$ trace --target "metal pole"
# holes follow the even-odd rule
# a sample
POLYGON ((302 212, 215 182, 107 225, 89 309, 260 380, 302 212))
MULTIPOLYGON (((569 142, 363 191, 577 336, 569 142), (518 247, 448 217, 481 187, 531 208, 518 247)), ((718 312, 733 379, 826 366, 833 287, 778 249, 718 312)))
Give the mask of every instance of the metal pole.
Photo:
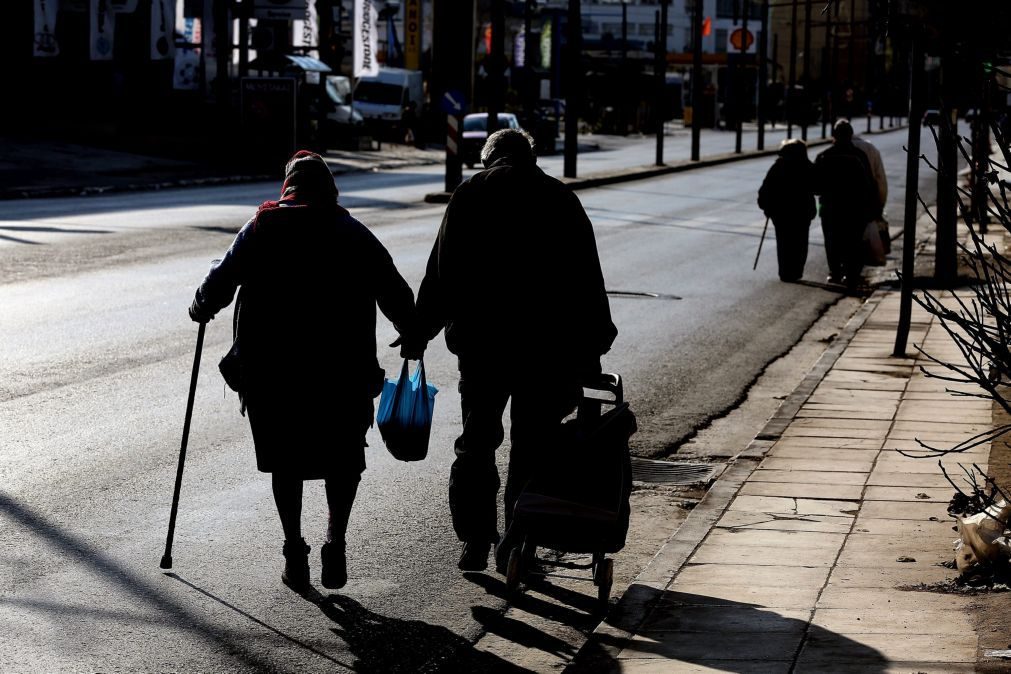
POLYGON ((809 103, 811 75, 810 70, 811 30, 811 4, 812 0, 805 0, 804 20, 803 53, 802 79, 804 91, 803 101, 805 106, 801 126, 801 136, 804 141, 807 141, 808 135, 808 127, 810 107, 809 103))
POLYGON ((694 0, 693 13, 693 52, 692 75, 692 104, 693 108, 692 123, 691 160, 697 162, 700 158, 700 136, 701 132, 700 113, 702 101, 702 42, 703 0, 694 0))
POLYGON ((192 415, 206 325, 206 323, 199 323, 196 346, 187 401, 181 445, 177 466, 177 470, 165 548, 160 563, 160 569, 172 569, 172 549, 179 501, 192 415))
POLYGON ((238 65, 240 78, 248 76, 249 48, 249 8, 245 1, 240 5, 239 24, 239 63, 238 65))
POLYGON ((823 78, 822 86, 823 92, 822 120, 821 137, 824 140, 827 136, 827 127, 830 122, 831 90, 831 72, 830 63, 833 50, 832 41, 832 34, 831 7, 827 7, 825 11, 825 47, 822 66, 823 78))
POLYGON ((656 166, 663 166, 665 121, 667 117, 665 99, 666 74, 667 34, 668 4, 670 0, 661 0, 661 8, 657 15, 656 71, 656 84, 657 88, 656 101, 657 126, 656 133, 656 166))
POLYGON ((758 49, 759 53, 759 64, 756 113, 758 124, 757 149, 764 150, 766 114, 764 109, 767 102, 767 40, 769 4, 768 0, 762 0, 762 14, 758 49))
POLYGON ((785 97, 785 101, 784 109, 787 119, 787 137, 792 139, 792 126, 793 122, 792 109, 794 96, 793 96, 796 80, 797 22, 797 6, 798 0, 792 0, 791 19, 790 50, 789 73, 787 91, 785 97))
POLYGON ((748 33, 748 16, 750 9, 749 0, 743 0, 742 31, 740 54, 740 62, 735 70, 736 78, 734 89, 735 96, 736 124, 735 153, 740 154, 742 150, 743 119, 747 106, 744 94, 750 89, 741 82, 747 81, 747 77, 741 77, 741 73, 748 73, 743 59, 748 47, 747 41, 748 33))
POLYGON ((941 121, 938 136, 938 160, 936 217, 937 221, 934 279, 943 287, 950 287, 957 275, 957 162, 958 156, 955 111, 956 84, 955 79, 957 70, 955 66, 953 50, 949 49, 941 56, 941 121))
POLYGON ((489 63, 488 74, 489 90, 487 113, 487 130, 488 136, 498 130, 498 116, 503 110, 503 102, 505 85, 504 78, 504 37, 505 13, 504 0, 491 0, 491 51, 486 59, 489 63))
POLYGON ((905 357, 909 330, 911 322, 912 296, 916 234, 918 178, 920 147, 920 121, 922 114, 924 87, 923 64, 923 51, 919 36, 912 36, 910 67, 909 123, 908 131, 906 180, 900 308, 900 313, 893 355, 897 357, 905 357))
POLYGON ((568 63, 566 82, 566 97, 563 177, 575 178, 577 174, 578 128, 578 117, 581 83, 581 15, 580 0, 569 0, 568 7, 567 45, 568 63))

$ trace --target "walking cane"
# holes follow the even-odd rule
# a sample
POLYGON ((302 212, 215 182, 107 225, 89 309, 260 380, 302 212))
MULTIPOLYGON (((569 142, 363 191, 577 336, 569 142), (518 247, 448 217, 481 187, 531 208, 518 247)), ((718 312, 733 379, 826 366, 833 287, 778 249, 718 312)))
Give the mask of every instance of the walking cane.
POLYGON ((199 326, 190 384, 176 477, 165 549, 160 565, 162 569, 172 569, 172 558, 171 554, 177 513, 187 446, 201 356, 206 324, 202 321, 199 326))
POLYGON ((766 235, 769 222, 769 218, 767 216, 763 230, 760 241, 753 267, 753 270, 757 269, 757 265, 762 248, 763 241, 766 235))

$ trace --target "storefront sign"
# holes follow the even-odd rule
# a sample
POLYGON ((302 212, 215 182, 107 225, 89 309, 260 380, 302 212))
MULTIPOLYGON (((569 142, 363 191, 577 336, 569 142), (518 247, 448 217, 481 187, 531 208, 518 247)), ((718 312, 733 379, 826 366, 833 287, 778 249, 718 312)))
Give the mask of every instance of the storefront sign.
POLYGON ((422 15, 421 0, 404 0, 404 34, 405 68, 418 71, 421 67, 422 37, 422 15))

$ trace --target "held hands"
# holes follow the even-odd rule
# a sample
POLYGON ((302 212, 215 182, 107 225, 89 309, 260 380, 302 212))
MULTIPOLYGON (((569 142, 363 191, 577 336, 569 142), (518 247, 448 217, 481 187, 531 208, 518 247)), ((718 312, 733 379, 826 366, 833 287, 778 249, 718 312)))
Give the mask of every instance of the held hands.
POLYGON ((195 297, 189 309, 189 317, 195 322, 205 324, 213 319, 213 314, 209 314, 204 310, 201 307, 197 299, 195 297))
POLYGON ((410 334, 402 334, 389 346, 394 347, 401 346, 400 356, 409 360, 420 360, 423 356, 425 350, 427 346, 428 340, 423 337, 417 336, 417 337, 410 334))

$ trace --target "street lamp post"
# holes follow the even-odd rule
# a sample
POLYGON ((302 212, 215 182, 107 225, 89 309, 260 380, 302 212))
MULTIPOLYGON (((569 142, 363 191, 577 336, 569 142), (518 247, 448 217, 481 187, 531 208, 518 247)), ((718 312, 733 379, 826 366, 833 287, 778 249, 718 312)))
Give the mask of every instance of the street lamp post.
POLYGON ((661 0, 661 9, 657 14, 655 75, 657 91, 656 96, 656 166, 663 166, 664 137, 666 114, 665 96, 666 80, 667 28, 669 0, 661 0))
POLYGON ((692 90, 692 122, 691 161, 700 161, 700 115, 702 96, 702 46, 703 0, 694 0, 692 24, 693 37, 692 41, 693 51, 692 74, 691 82, 692 90))
POLYGON ((811 6, 812 0, 805 0, 804 22, 803 53, 802 80, 804 84, 804 96, 803 100, 805 105, 801 122, 801 135, 803 140, 807 141, 808 135, 809 107, 808 102, 810 94, 810 83, 811 79, 810 68, 811 32, 811 6))
POLYGON ((792 0, 791 5, 791 22, 790 45, 789 73, 786 93, 784 97, 784 111, 787 118, 787 137, 792 139, 792 104, 793 92, 796 82, 796 76, 797 16, 798 12, 797 7, 798 0, 792 0))
POLYGON ((568 6, 567 47, 568 56, 567 62, 565 124, 564 139, 564 159, 563 176, 569 178, 575 178, 577 174, 578 124, 578 114, 582 76, 581 69, 581 35, 582 29, 580 0, 569 0, 568 6))
POLYGON ((768 0, 762 0, 762 12, 758 51, 759 66, 756 110, 758 126, 757 149, 764 150, 765 132, 765 108, 767 97, 767 41, 769 5, 768 0))

